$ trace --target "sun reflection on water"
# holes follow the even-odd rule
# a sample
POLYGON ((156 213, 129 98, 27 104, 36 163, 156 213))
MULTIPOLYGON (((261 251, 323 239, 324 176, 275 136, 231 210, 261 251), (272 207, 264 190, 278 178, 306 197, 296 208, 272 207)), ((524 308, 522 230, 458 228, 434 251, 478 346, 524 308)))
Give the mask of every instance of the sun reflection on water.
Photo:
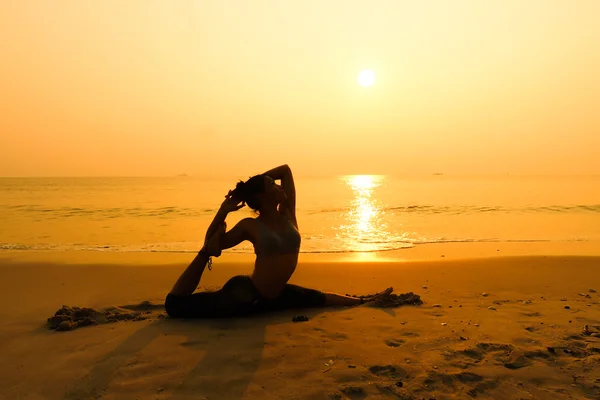
POLYGON ((355 251, 372 251, 378 248, 377 243, 381 244, 387 238, 386 229, 386 225, 383 219, 384 212, 376 195, 376 189, 381 186, 385 179, 385 176, 375 175, 353 175, 343 177, 344 181, 352 191, 354 197, 351 203, 351 206, 345 217, 347 224, 341 226, 340 230, 349 247, 355 251))

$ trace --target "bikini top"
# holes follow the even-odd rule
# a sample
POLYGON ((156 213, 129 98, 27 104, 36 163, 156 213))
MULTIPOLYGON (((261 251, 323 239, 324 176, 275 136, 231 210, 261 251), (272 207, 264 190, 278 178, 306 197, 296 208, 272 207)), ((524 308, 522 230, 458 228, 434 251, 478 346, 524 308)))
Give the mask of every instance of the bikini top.
POLYGON ((292 223, 288 220, 285 228, 281 233, 275 232, 259 219, 257 219, 258 223, 258 242, 255 248, 255 253, 258 255, 274 255, 296 253, 299 251, 301 241, 301 237, 299 233, 292 223))

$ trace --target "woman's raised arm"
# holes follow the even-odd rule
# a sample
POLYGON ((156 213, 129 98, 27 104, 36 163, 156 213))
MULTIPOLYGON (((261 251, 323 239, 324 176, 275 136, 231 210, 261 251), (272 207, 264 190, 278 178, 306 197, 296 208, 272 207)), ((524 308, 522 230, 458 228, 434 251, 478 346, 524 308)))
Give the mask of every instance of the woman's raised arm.
POLYGON ((262 174, 270 177, 274 180, 281 180, 282 188, 283 188, 287 198, 287 204, 284 204, 294 219, 296 218, 295 213, 296 196, 295 185, 292 172, 290 167, 286 164, 277 167, 272 169, 262 174))

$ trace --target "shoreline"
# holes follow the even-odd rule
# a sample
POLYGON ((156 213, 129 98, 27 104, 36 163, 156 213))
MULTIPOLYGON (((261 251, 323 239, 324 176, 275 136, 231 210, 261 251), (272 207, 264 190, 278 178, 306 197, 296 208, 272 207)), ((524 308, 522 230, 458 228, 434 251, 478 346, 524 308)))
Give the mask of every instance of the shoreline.
MULTIPOLYGON (((362 262, 396 262, 462 260, 496 258, 520 256, 600 256, 600 241, 583 241, 581 242, 490 242, 444 243, 424 244, 405 249, 379 252, 334 253, 299 253, 299 264, 304 263, 323 262, 328 263, 347 262, 351 263, 362 262)), ((5 251, 0 251, 0 260, 7 259, 23 262, 53 262, 73 264, 95 263, 100 262, 110 264, 144 264, 148 265, 189 263, 195 257, 195 252, 115 252, 93 251, 5 251)), ((250 253, 242 253, 224 252, 221 257, 212 259, 215 265, 222 263, 253 263, 255 255, 250 253)))

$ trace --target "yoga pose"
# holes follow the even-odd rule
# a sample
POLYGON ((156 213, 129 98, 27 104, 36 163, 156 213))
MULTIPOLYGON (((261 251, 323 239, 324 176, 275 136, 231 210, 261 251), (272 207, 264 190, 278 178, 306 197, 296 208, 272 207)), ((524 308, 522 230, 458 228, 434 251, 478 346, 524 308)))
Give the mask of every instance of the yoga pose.
POLYGON ((250 178, 247 182, 239 182, 234 190, 229 192, 207 231, 205 245, 179 278, 166 298, 165 307, 169 316, 180 318, 197 318, 226 317, 251 314, 265 311, 328 306, 353 306, 378 300, 391 294, 392 288, 371 296, 363 297, 352 297, 305 288, 287 283, 296 269, 301 240, 295 210, 296 196, 292 171, 286 164, 250 178), (197 288, 203 272, 211 256, 219 257, 222 250, 233 247, 246 240, 253 244, 256 255, 254 270, 250 276, 234 276, 218 291, 193 293, 197 288), (227 232, 225 220, 228 214, 238 210, 246 205, 258 212, 258 217, 243 219, 227 232), (276 184, 275 180, 281 180, 281 185, 276 184))

